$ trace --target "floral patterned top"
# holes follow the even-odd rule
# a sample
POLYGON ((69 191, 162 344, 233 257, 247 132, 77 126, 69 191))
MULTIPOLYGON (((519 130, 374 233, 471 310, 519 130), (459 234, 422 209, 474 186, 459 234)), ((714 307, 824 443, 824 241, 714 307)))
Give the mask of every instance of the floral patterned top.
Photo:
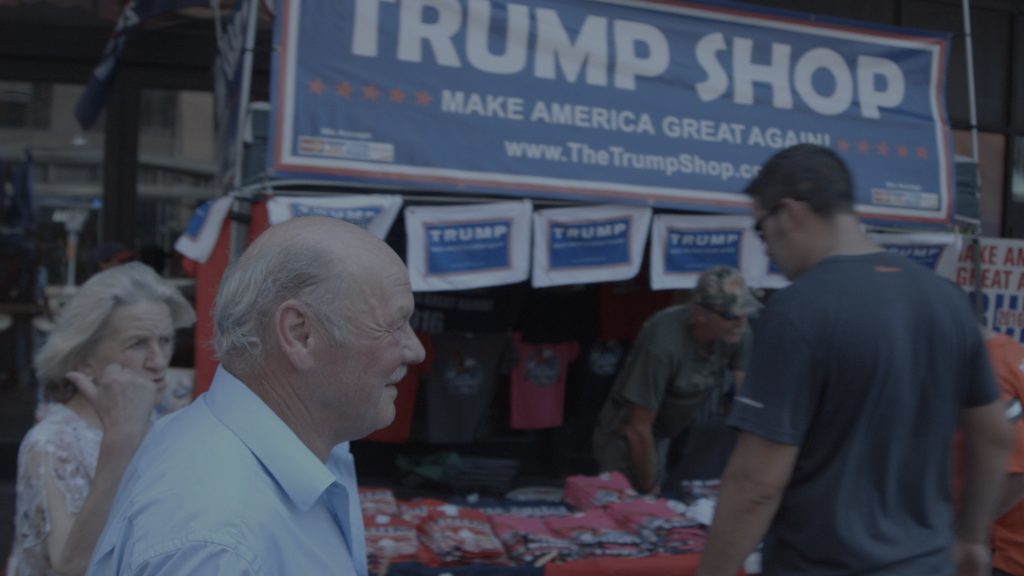
POLYGON ((7 576, 38 576, 54 574, 47 551, 46 538, 50 529, 50 521, 45 494, 45 485, 48 480, 53 482, 63 495, 68 513, 73 515, 78 513, 89 493, 96 469, 102 435, 102 430, 92 427, 73 411, 62 404, 55 404, 47 409, 45 416, 26 435, 19 449, 16 500, 15 532, 7 576))

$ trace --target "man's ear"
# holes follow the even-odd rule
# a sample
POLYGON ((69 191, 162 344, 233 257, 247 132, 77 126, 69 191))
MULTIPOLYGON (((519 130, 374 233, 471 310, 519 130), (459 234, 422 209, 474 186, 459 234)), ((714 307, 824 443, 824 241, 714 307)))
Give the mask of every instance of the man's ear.
POLYGON ((798 228, 804 225, 813 214, 813 211, 809 203, 790 198, 785 198, 779 202, 784 205, 779 217, 788 219, 787 225, 798 228))
POLYGON ((303 370, 310 369, 314 365, 312 353, 317 338, 313 316, 307 306, 301 302, 292 299, 286 301, 279 306, 275 312, 274 329, 278 344, 284 355, 296 369, 303 370))

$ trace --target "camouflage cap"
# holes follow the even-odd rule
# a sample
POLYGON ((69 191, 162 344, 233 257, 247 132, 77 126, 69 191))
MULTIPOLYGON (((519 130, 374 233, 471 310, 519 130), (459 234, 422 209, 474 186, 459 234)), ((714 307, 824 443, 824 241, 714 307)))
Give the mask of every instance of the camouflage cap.
POLYGON ((750 292, 742 275, 736 268, 725 266, 716 266, 701 272, 695 291, 695 300, 697 304, 703 306, 737 315, 746 316, 753 314, 762 308, 760 301, 750 292))

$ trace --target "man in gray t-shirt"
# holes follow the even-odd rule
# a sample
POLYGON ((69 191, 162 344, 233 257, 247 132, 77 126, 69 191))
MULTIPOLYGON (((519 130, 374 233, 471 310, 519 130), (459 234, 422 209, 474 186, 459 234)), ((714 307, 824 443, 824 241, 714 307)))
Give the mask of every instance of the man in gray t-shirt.
POLYGON ((911 575, 988 574, 987 537, 1009 438, 987 356, 965 295, 954 285, 907 259, 887 252, 867 240, 853 211, 852 179, 844 163, 830 149, 801 144, 773 156, 746 191, 753 197, 756 225, 770 256, 794 284, 772 296, 756 326, 757 336, 743 391, 736 396, 729 422, 741 432, 725 473, 718 508, 698 575, 734 575, 745 557, 764 536, 763 575, 911 575), (951 442, 959 421, 971 452, 961 517, 954 519, 950 491, 951 442))
POLYGON ((720 388, 728 375, 740 383, 751 339, 746 317, 761 306, 750 293, 738 269, 717 265, 702 272, 691 304, 676 306, 657 312, 645 323, 601 410, 593 437, 594 454, 602 471, 618 470, 627 475, 636 489, 642 492, 657 491, 666 472, 667 454, 671 441, 689 427, 711 391, 720 388))

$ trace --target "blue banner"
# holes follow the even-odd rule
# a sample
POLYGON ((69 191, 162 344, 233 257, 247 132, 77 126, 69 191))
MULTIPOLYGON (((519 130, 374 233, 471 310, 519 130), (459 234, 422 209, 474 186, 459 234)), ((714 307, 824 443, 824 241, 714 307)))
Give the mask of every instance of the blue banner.
POLYGON ((927 268, 933 271, 937 269, 938 263, 946 248, 945 246, 925 245, 895 245, 893 246, 885 246, 888 251, 899 254, 907 258, 915 261, 927 268))
POLYGON ((746 212, 750 203, 741 190, 769 156, 795 143, 808 142, 831 147, 850 164, 857 184, 857 208, 867 219, 933 225, 948 223, 952 215, 951 147, 944 99, 948 38, 941 35, 737 7, 619 0, 453 0, 435 3, 418 0, 281 0, 275 42, 271 168, 276 177, 318 178, 468 193, 489 192, 517 196, 539 196, 721 212, 746 212))
POLYGON ((549 261, 552 268, 566 268, 570 267, 620 265, 630 262, 630 222, 629 217, 601 222, 573 223, 551 223, 549 229, 549 261))
POLYGON ((512 219, 503 219, 485 222, 427 225, 426 229, 428 274, 447 274, 455 272, 476 272, 508 268, 510 264, 509 232, 512 226, 512 219))
POLYGON ((665 273, 686 273, 699 272, 711 267, 721 265, 739 268, 741 248, 742 232, 730 229, 722 230, 669 230, 665 252, 665 273))
POLYGON ((245 73, 244 66, 245 60, 244 56, 251 11, 257 9, 256 0, 238 0, 229 16, 219 23, 220 27, 218 34, 218 54, 214 73, 217 129, 216 135, 219 170, 219 180, 223 190, 231 190, 238 180, 241 161, 241 150, 238 146, 240 131, 247 100, 243 96, 245 73))
POLYGON ((530 221, 532 205, 529 200, 516 202, 485 203, 459 206, 409 206, 404 211, 406 230, 406 259, 413 291, 459 290, 501 285, 524 281, 529 275, 530 221))
POLYGON ((608 204, 599 205, 542 209, 533 215, 534 238, 531 283, 533 287, 541 287, 627 280, 634 277, 639 271, 653 213, 651 208, 608 204))
POLYGON ((309 196, 294 195, 271 197, 267 202, 267 212, 270 223, 274 225, 296 217, 313 216, 321 216, 343 220, 357 225, 368 230, 380 239, 385 239, 403 203, 401 195, 374 194, 342 196, 318 194, 309 196))

